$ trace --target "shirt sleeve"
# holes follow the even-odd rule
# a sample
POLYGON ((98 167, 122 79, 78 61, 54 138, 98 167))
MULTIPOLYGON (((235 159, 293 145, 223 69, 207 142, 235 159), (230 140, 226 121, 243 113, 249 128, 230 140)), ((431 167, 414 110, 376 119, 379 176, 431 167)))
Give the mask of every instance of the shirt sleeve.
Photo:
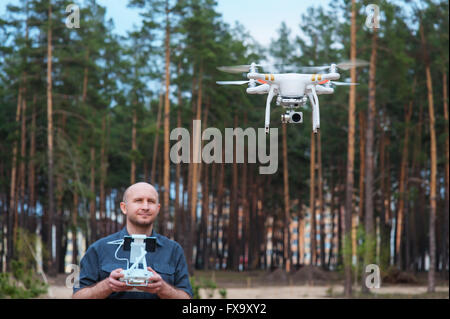
POLYGON ((176 250, 176 255, 175 255, 177 259, 175 272, 174 285, 175 287, 184 291, 189 294, 189 295, 192 299, 193 294, 192 289, 189 278, 188 268, 186 260, 184 254, 183 250, 181 246, 177 245, 176 250))
POLYGON ((99 280, 99 264, 97 252, 93 246, 90 246, 81 260, 80 265, 80 269, 79 280, 78 285, 73 286, 73 293, 75 293, 79 290, 96 284, 99 280))

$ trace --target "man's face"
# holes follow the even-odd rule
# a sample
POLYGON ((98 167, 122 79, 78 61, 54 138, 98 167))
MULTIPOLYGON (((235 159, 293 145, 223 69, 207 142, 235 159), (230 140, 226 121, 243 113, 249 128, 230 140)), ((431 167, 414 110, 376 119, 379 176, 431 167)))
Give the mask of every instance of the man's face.
POLYGON ((137 226, 144 227, 149 226, 154 223, 160 209, 160 205, 158 199, 158 195, 155 189, 150 184, 140 183, 142 184, 137 184, 128 190, 126 197, 126 203, 122 202, 121 205, 122 212, 127 216, 127 221, 137 226))

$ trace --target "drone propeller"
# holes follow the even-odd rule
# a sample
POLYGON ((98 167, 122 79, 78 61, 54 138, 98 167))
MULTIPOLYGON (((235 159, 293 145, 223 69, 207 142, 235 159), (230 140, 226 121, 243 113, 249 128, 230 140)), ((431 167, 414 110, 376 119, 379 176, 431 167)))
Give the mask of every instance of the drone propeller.
POLYGON ((359 83, 355 83, 343 82, 333 81, 329 81, 333 84, 337 86, 348 86, 359 85, 359 83))
MULTIPOLYGON (((225 66, 217 67, 218 70, 229 73, 242 73, 249 72, 252 65, 239 65, 235 66, 225 66)), ((258 64, 253 65, 256 67, 262 67, 262 65, 258 64)))
POLYGON ((366 66, 369 64, 368 62, 363 60, 355 59, 356 60, 352 60, 344 61, 338 64, 336 64, 321 66, 299 67, 303 70, 301 71, 310 72, 318 72, 328 70, 330 70, 334 67, 344 70, 348 70, 355 67, 361 67, 366 66))
POLYGON ((264 64, 245 65, 227 66, 221 66, 217 68, 218 70, 229 73, 242 73, 249 72, 252 66, 257 67, 269 68, 270 69, 283 67, 302 70, 302 72, 309 73, 318 73, 327 70, 331 70, 337 68, 344 70, 348 70, 354 67, 360 67, 367 66, 369 63, 366 61, 358 59, 352 60, 344 61, 338 64, 334 64, 322 66, 299 66, 279 64, 268 65, 264 64))
POLYGON ((245 84, 251 82, 249 81, 217 81, 216 83, 220 85, 240 85, 245 84))
POLYGON ((370 64, 366 61, 358 59, 354 59, 356 60, 350 60, 342 62, 336 65, 339 68, 343 70, 348 70, 355 67, 363 67, 368 65, 370 64))

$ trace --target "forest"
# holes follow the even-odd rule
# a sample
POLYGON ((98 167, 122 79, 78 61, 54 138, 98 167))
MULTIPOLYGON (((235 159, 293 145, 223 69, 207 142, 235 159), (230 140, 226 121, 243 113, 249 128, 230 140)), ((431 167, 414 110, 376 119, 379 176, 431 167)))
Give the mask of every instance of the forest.
POLYGON ((344 274, 346 296, 351 296, 354 273, 362 273, 363 265, 378 264, 383 272, 391 267, 415 273, 427 272, 429 293, 434 291, 437 275, 448 280, 449 258, 449 155, 448 76, 449 19, 448 0, 394 1, 340 0, 320 3, 298 17, 299 35, 294 37, 285 22, 277 26, 278 34, 267 48, 254 40, 241 24, 230 25, 223 21, 215 0, 127 0, 128 7, 139 12, 143 23, 125 36, 115 34, 113 21, 106 18, 106 9, 93 0, 11 0, 0 20, 0 271, 12 272, 15 261, 24 260, 35 270, 41 257, 44 272, 54 276, 65 272, 68 253, 71 264, 78 264, 86 248, 98 239, 122 229, 125 221, 119 207, 125 188, 141 180, 153 184, 158 191, 161 207, 156 226, 157 232, 177 241, 183 248, 191 272, 200 269, 244 271, 256 269, 295 271, 308 264, 344 274), (225 128, 264 128, 265 96, 246 94, 245 87, 226 87, 215 84, 220 80, 246 80, 241 75, 222 73, 217 67, 271 61, 281 72, 298 72, 295 67, 324 65, 357 59, 367 61, 369 65, 341 72, 341 81, 358 82, 358 86, 336 87, 334 94, 320 96, 321 126, 317 133, 312 132, 311 107, 303 108, 304 120, 301 125, 280 123, 281 107, 272 107, 271 128, 278 128, 278 170, 273 174, 259 174, 260 163, 194 163, 172 163, 169 150, 177 142, 169 138, 173 128, 185 128, 192 133, 194 120, 202 120, 202 128, 215 127, 224 134, 225 128), (368 28, 366 7, 374 2, 379 8, 379 27, 368 28), (74 2, 79 8, 79 28, 67 27, 67 7, 74 2), (37 245, 42 248, 37 259, 37 245))

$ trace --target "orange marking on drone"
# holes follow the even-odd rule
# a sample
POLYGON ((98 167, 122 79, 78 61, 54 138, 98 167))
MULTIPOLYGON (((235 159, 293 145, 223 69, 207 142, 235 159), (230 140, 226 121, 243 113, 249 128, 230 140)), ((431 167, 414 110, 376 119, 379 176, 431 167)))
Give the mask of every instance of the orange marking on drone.
POLYGON ((328 82, 330 80, 326 79, 328 80, 325 80, 321 82, 318 83, 320 84, 324 84, 328 82))
POLYGON ((315 81, 316 77, 316 74, 313 74, 311 78, 311 81, 315 81))
POLYGON ((263 80, 259 79, 256 81, 262 84, 266 84, 267 82, 263 80))
POLYGON ((320 73, 317 77, 317 81, 321 81, 322 77, 322 76, 320 73))
POLYGON ((274 75, 273 74, 269 75, 271 76, 271 81, 274 81, 274 75))
POLYGON ((267 74, 265 74, 265 80, 268 81, 269 79, 269 75, 267 74))

